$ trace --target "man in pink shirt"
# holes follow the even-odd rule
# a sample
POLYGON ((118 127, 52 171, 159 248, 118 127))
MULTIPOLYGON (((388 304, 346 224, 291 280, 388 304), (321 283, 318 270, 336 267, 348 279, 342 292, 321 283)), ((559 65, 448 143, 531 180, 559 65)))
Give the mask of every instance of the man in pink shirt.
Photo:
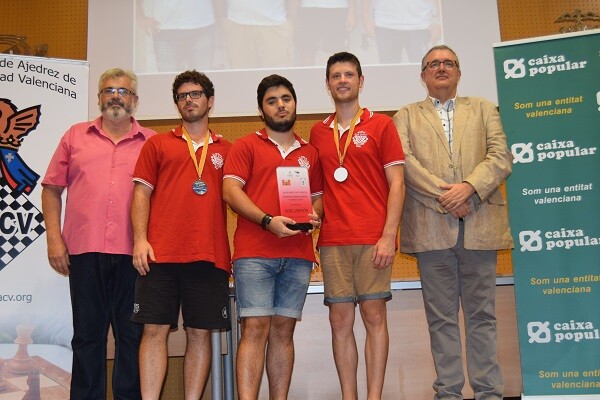
POLYGON ((105 72, 99 79, 98 103, 102 115, 93 121, 74 124, 63 136, 51 160, 42 183, 42 208, 46 226, 49 264, 60 274, 69 277, 74 333, 72 341, 73 357, 71 388, 71 399, 106 398, 106 341, 109 324, 115 336, 115 372, 112 380, 114 399, 141 399, 139 384, 138 350, 142 327, 130 321, 133 308, 136 271, 133 267, 131 254, 133 243, 129 213, 133 190, 131 178, 139 152, 146 140, 156 132, 139 125, 132 115, 137 105, 137 77, 131 72, 116 68, 105 72), (65 207, 64 224, 61 231, 62 193, 66 187, 68 194, 65 207))

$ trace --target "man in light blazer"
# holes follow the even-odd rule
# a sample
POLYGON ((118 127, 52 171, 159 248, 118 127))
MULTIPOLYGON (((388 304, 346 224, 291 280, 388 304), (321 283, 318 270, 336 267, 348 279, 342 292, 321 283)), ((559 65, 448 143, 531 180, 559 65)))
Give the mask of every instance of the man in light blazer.
POLYGON ((499 186, 511 172, 512 156, 508 149, 496 106, 483 98, 457 97, 457 88, 461 73, 457 55, 452 49, 443 45, 431 48, 423 59, 421 77, 429 94, 425 100, 405 106, 395 114, 394 120, 401 138, 406 157, 405 180, 407 189, 401 226, 401 251, 416 256, 421 279, 423 296, 437 378, 433 385, 436 392, 434 399, 462 399, 462 391, 465 381, 462 364, 458 311, 462 304, 465 321, 467 365, 469 381, 477 399, 503 399, 503 381, 497 358, 497 339, 495 309, 495 287, 497 250, 511 248, 513 243, 508 224, 507 210, 499 186))

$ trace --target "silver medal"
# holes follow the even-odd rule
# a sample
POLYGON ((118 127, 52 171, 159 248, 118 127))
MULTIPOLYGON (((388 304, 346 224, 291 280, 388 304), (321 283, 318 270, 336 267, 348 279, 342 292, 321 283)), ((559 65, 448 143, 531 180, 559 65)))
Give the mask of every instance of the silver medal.
POLYGON ((334 179, 338 182, 344 182, 348 177, 348 170, 345 168, 341 166, 334 171, 334 179))

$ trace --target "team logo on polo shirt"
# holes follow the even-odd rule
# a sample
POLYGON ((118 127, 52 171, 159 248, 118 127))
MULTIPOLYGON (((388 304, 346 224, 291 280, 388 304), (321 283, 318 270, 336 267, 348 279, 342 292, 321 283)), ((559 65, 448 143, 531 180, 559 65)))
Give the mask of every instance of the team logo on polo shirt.
POLYGON ((8 99, 0 97, 0 230, 2 234, 0 238, 0 271, 13 260, 39 237, 45 231, 42 213, 31 203, 26 195, 31 194, 36 186, 40 176, 28 166, 18 153, 24 138, 38 126, 41 113, 41 105, 34 106, 18 111, 16 106, 8 99))
POLYGON ((310 168, 310 163, 308 159, 304 156, 300 156, 298 159, 298 165, 303 167, 310 168))
POLYGON ((224 163, 224 161, 223 156, 219 153, 213 153, 211 156, 211 160, 214 166, 217 170, 222 168, 224 163))
POLYGON ((352 139, 355 146, 357 147, 361 147, 368 142, 368 135, 363 131, 358 131, 360 132, 355 132, 352 139))

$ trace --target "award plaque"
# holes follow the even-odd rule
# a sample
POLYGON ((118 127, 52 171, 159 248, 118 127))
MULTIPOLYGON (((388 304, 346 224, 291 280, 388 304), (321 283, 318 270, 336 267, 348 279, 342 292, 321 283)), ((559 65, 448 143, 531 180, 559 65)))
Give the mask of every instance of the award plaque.
POLYGON ((278 185, 280 211, 280 215, 293 219, 297 224, 288 224, 288 229, 297 230, 308 231, 313 228, 308 214, 312 213, 311 193, 310 189, 308 171, 307 167, 289 167, 281 166, 276 169, 278 185))

